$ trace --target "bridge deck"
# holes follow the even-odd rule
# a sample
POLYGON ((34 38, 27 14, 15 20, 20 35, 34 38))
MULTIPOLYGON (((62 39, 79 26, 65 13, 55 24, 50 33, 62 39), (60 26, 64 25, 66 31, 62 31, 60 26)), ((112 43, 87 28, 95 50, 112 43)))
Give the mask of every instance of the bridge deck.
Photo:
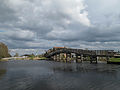
POLYGON ((106 57, 106 60, 108 60, 108 57, 113 57, 114 55, 115 54, 111 51, 107 50, 98 50, 100 51, 94 50, 88 50, 78 49, 64 48, 54 48, 50 49, 43 55, 48 58, 52 58, 56 61, 60 61, 69 62, 72 60, 72 55, 70 55, 74 53, 75 55, 76 62, 82 62, 84 58, 90 59, 90 63, 97 63, 97 57, 106 57), (63 54, 64 55, 64 59, 63 60, 63 56, 60 55, 63 54))

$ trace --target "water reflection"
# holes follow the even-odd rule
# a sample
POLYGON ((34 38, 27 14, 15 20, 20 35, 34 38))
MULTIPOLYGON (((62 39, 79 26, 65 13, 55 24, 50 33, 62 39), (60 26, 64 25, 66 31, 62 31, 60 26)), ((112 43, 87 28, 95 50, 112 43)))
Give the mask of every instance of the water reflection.
POLYGON ((0 80, 4 77, 7 72, 6 66, 6 62, 0 62, 0 80))
POLYGON ((120 86, 120 65, 109 65, 104 63, 96 64, 92 64, 86 63, 88 62, 78 64, 74 63, 66 63, 68 64, 58 62, 44 61, 11 61, 4 63, 0 63, 0 90, 74 90, 72 89, 77 90, 119 90, 120 86))
POLYGON ((5 69, 0 69, 0 79, 6 74, 7 70, 5 69))
POLYGON ((84 64, 69 64, 71 65, 67 64, 63 64, 62 66, 58 65, 56 66, 55 64, 53 67, 53 71, 57 71, 70 72, 86 72, 84 73, 91 72, 104 73, 116 73, 120 67, 120 66, 115 65, 111 66, 113 65, 101 64, 96 65, 90 64, 86 64, 88 63, 84 64))

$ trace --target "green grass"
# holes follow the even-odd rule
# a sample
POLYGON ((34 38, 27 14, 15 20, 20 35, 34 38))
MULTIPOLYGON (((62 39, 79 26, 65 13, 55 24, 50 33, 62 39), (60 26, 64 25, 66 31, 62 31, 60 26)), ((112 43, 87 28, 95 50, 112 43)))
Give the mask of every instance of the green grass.
POLYGON ((112 62, 120 62, 120 58, 110 58, 109 61, 112 62))
POLYGON ((36 56, 30 56, 30 58, 32 61, 35 57, 36 56))
POLYGON ((2 61, 9 61, 7 60, 0 59, 0 63, 2 61))
POLYGON ((47 60, 49 58, 44 57, 40 57, 40 60, 47 60))

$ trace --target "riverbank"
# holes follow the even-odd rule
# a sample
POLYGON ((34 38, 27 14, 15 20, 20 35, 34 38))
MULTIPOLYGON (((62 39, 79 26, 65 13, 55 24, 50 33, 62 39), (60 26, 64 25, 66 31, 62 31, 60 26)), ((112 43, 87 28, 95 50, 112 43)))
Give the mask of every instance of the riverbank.
POLYGON ((0 63, 2 61, 9 61, 6 59, 0 59, 0 63))
POLYGON ((31 60, 48 60, 48 58, 44 57, 29 57, 26 59, 31 60))
POLYGON ((11 57, 7 58, 1 58, 0 61, 4 61, 15 60, 48 60, 48 58, 44 57, 11 57))
POLYGON ((120 58, 110 58, 108 62, 107 60, 107 64, 120 64, 120 58))

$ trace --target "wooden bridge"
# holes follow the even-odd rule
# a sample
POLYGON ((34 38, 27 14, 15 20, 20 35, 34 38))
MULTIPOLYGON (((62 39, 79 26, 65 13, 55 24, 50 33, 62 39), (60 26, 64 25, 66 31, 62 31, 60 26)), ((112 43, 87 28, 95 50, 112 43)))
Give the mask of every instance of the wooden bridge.
POLYGON ((105 57, 107 61, 109 58, 109 57, 113 57, 114 55, 114 54, 113 50, 90 50, 76 49, 69 48, 63 47, 55 47, 53 48, 48 50, 44 55, 45 57, 50 58, 50 60, 58 61, 63 62, 81 62, 85 60, 89 60, 91 64, 92 63, 97 63, 99 57, 105 57))

